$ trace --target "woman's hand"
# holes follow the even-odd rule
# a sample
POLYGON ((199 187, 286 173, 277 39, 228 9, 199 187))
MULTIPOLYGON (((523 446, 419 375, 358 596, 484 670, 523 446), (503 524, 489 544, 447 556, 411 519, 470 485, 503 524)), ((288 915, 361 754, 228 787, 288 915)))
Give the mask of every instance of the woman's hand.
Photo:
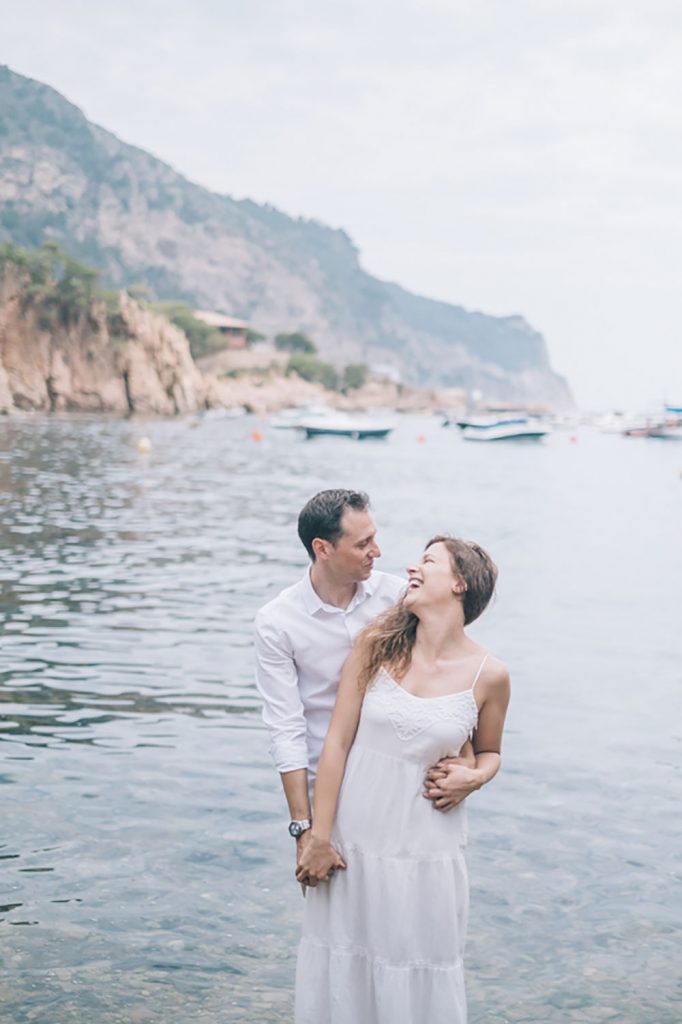
POLYGON ((458 762, 462 759, 447 759, 439 763, 427 772, 425 779, 424 797, 432 801, 433 807, 442 812, 449 811, 460 803, 483 784, 482 772, 458 762))
POLYGON ((313 832, 305 849, 301 854, 296 871, 296 877, 298 881, 314 888, 320 881, 328 881, 337 868, 346 869, 346 863, 328 841, 318 838, 313 832))

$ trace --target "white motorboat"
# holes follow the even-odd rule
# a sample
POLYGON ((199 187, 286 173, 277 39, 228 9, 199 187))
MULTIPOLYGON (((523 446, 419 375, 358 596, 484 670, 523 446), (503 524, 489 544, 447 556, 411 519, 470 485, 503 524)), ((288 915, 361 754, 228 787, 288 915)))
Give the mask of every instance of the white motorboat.
POLYGON ((596 417, 593 421, 593 425, 599 429, 602 433, 611 434, 622 434, 631 424, 631 418, 621 411, 613 411, 596 417))
POLYGON ((667 440, 682 440, 682 406, 667 404, 665 408, 665 420, 651 431, 650 436, 667 440))
POLYGON ((621 432, 624 437, 635 438, 647 438, 651 436, 651 432, 658 427, 660 423, 648 419, 644 420, 640 419, 633 419, 621 432))
POLYGON ((661 424, 650 429, 648 433, 648 437, 670 440, 677 440, 682 441, 682 422, 672 422, 661 424))
POLYGON ((289 429, 287 430, 299 429, 303 420, 313 418, 332 417, 335 415, 334 410, 324 405, 311 405, 311 406, 291 408, 283 410, 277 415, 270 418, 270 426, 276 429, 289 429))
POLYGON ((664 410, 653 418, 640 419, 623 431, 624 435, 630 437, 643 437, 670 440, 682 440, 682 407, 667 405, 664 410))
POLYGON ((464 440, 479 442, 506 441, 510 440, 519 441, 539 441, 551 432, 550 428, 539 420, 523 415, 500 418, 491 418, 475 420, 462 421, 458 424, 461 428, 462 436, 464 440))
POLYGON ((392 424, 375 420, 368 416, 339 413, 335 415, 326 415, 322 417, 315 417, 303 418, 298 425, 308 439, 324 436, 345 437, 357 440, 376 439, 384 439, 391 433, 394 428, 392 424))

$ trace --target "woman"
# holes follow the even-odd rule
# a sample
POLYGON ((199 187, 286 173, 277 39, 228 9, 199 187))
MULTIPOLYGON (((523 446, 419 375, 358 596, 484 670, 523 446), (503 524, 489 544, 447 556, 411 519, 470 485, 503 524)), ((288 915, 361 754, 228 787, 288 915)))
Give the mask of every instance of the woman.
POLYGON ((505 665, 488 655, 463 630, 482 613, 492 596, 498 571, 488 555, 477 545, 441 535, 429 541, 419 564, 408 569, 409 583, 403 601, 362 631, 344 667, 333 716, 322 754, 315 791, 312 833, 297 870, 297 879, 309 886, 297 968, 296 1022, 304 1024, 465 1024, 466 1008, 462 961, 468 912, 468 883, 463 851, 467 839, 465 797, 491 779, 499 768, 502 730, 509 697, 509 678, 505 665), (469 737, 473 737, 475 768, 438 762, 461 751, 469 737))

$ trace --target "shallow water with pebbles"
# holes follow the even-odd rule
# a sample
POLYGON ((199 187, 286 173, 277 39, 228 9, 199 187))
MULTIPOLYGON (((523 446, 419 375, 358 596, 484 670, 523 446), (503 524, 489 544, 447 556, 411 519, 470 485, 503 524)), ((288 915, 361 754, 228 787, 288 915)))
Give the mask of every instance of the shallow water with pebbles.
POLYGON ((278 780, 269 762, 252 681, 251 621, 257 606, 304 571, 304 557, 295 535, 295 513, 310 493, 330 485, 368 488, 380 527, 384 569, 401 571, 431 534, 446 530, 479 540, 493 552, 501 571, 498 600, 474 630, 477 638, 510 664, 514 689, 502 774, 470 802, 469 864, 472 890, 467 976, 471 1024, 595 1022, 677 1024, 682 1020, 681 790, 682 664, 679 620, 682 554, 682 446, 580 432, 575 443, 562 432, 540 445, 469 446, 435 419, 402 418, 388 443, 301 439, 249 418, 140 422, 34 417, 0 422, 0 777, 2 804, 0 839, 0 1020, 14 1024, 290 1022, 293 972, 302 898, 291 878, 292 852, 278 780), (148 455, 137 450, 143 434, 152 442, 148 455))

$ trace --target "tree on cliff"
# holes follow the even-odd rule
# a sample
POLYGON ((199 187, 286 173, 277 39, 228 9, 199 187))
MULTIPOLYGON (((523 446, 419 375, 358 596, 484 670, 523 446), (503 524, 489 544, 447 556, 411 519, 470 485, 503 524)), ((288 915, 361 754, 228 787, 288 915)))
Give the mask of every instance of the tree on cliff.
POLYGON ((343 386, 344 390, 354 390, 362 388, 366 384, 368 377, 368 367, 364 364, 349 364, 344 368, 343 379, 343 386))
POLYGON ((317 356, 301 352, 297 352, 291 356, 286 369, 286 374, 295 373, 304 380, 319 383, 329 390, 336 390, 339 383, 339 377, 338 372, 334 366, 321 360, 317 356))
POLYGON ((185 333, 189 341, 191 354, 196 359, 223 350, 226 346, 226 340, 218 331, 195 316, 193 308, 185 302, 172 300, 151 303, 152 310, 165 316, 185 333))
POLYGON ((14 265, 20 273, 27 278, 25 298, 39 308, 39 321, 46 329, 55 317, 65 326, 76 322, 83 316, 89 314, 94 300, 106 298, 99 287, 99 273, 70 256, 55 241, 46 241, 35 251, 24 250, 11 243, 0 243, 0 269, 9 264, 14 265))
POLYGON ((281 351, 289 351, 295 353, 301 353, 307 355, 313 355, 318 351, 315 345, 303 332, 295 332, 293 333, 281 333, 275 336, 275 347, 281 351))

